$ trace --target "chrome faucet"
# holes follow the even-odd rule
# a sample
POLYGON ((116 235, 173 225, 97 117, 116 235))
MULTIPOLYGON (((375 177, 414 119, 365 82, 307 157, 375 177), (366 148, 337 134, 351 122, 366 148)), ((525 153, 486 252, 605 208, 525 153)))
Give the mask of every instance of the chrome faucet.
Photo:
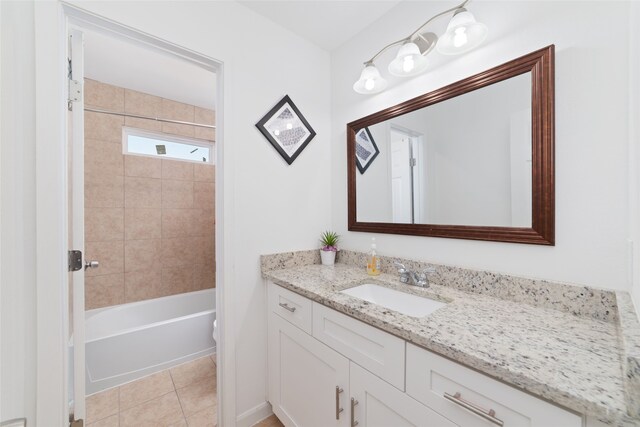
POLYGON ((430 285, 428 277, 429 274, 435 273, 435 268, 431 267, 425 269, 420 272, 414 272, 408 269, 402 264, 398 262, 394 262, 394 264, 397 268, 400 276, 399 281, 406 284, 426 288, 430 285))

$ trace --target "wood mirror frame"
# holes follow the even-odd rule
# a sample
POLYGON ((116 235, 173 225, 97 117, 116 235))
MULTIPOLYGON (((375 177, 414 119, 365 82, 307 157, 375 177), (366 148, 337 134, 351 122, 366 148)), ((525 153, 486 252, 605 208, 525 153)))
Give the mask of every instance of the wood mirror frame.
POLYGON ((417 97, 347 124, 348 194, 348 231, 354 231, 480 240, 547 245, 554 245, 555 241, 554 124, 554 44, 544 48, 444 87, 417 97), (428 106, 528 72, 531 72, 532 122, 532 222, 531 228, 521 227, 416 224, 385 223, 379 222, 358 222, 356 207, 356 176, 355 135, 358 130, 428 106))

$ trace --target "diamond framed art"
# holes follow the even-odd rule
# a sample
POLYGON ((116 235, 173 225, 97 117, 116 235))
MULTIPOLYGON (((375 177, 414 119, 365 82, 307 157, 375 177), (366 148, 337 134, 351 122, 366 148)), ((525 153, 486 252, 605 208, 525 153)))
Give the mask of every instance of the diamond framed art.
POLYGON ((378 156, 379 150, 368 128, 366 127, 358 131, 355 136, 355 150, 356 164, 358 169, 361 174, 364 174, 367 169, 372 163, 374 159, 378 156))
POLYGON ((255 125, 259 130, 290 166, 316 134, 310 125, 287 94, 255 125))

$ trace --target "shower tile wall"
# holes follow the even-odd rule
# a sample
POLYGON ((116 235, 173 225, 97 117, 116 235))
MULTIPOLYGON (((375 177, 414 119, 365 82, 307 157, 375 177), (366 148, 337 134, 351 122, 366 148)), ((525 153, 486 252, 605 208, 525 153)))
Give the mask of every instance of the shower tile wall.
MULTIPOLYGON (((215 130, 90 112, 85 112, 85 247, 87 259, 100 260, 100 268, 86 271, 86 308, 90 309, 215 287, 214 244, 214 166, 210 165, 127 155, 122 155, 122 127, 127 126, 214 141, 215 130)), ((211 124, 216 124, 214 111, 90 80, 85 80, 85 102, 87 106, 148 116, 211 124)))

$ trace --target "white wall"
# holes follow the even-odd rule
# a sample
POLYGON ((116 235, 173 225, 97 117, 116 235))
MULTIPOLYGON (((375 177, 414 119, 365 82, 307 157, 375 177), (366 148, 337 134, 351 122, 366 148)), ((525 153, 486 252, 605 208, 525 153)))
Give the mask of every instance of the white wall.
MULTIPOLYGON (((470 4, 470 10, 490 28, 489 36, 483 46, 463 56, 446 58, 434 52, 429 57, 431 64, 426 73, 411 79, 389 78, 389 87, 385 92, 372 96, 358 95, 350 88, 361 72, 361 64, 387 43, 402 38, 434 13, 451 6, 452 2, 403 2, 366 30, 332 53, 332 66, 333 226, 343 237, 343 248, 366 251, 372 234, 347 232, 345 124, 351 121, 484 70, 551 44, 556 46, 556 247, 422 237, 385 235, 376 235, 379 253, 429 260, 436 262, 615 289, 630 289, 627 272, 628 166, 628 52, 629 22, 619 18, 628 16, 629 2, 581 2, 578 8, 574 2, 507 2, 479 1, 470 4), (607 32, 592 31, 606 26, 607 32)), ((389 76, 385 69, 393 53, 384 54, 379 61, 384 76, 389 76)), ((446 25, 446 19, 437 25, 436 31, 441 32, 446 25)))
POLYGON ((0 420, 26 416, 30 420, 34 420, 36 409, 36 372, 35 231, 35 132, 34 29, 34 11, 32 3, 4 2, 0 3, 1 54, 0 89, 1 108, 0 167, 0 232, 1 238, 0 303, 1 322, 0 337, 0 395, 0 420))
POLYGON ((629 161, 630 169, 629 178, 630 182, 629 189, 630 211, 629 219, 630 237, 634 242, 631 265, 631 273, 633 285, 632 296, 637 313, 640 319, 640 173, 638 169, 640 165, 640 3, 632 2, 629 18, 631 33, 629 49, 630 63, 629 83, 630 107, 629 115, 631 119, 629 125, 630 132, 629 139, 629 161))
MULTIPOLYGON (((228 244, 225 284, 229 298, 236 303, 232 311, 236 346, 236 413, 240 415, 264 404, 266 395, 266 332, 264 304, 265 291, 259 268, 259 254, 316 247, 319 233, 330 225, 330 184, 327 180, 327 166, 330 162, 330 117, 329 54, 308 42, 234 2, 76 2, 79 6, 99 15, 217 59, 224 63, 224 116, 223 121, 225 152, 225 213, 234 213, 225 218, 225 234, 228 244), (318 134, 290 167, 255 128, 255 124, 284 94, 288 93, 318 134)), ((15 164, 11 169, 2 168, 3 224, 3 243, 11 235, 5 234, 6 218, 16 217, 28 222, 34 215, 34 160, 33 144, 15 147, 16 155, 3 150, 2 160, 9 159, 15 164), (14 185, 30 204, 25 206, 16 204, 5 205, 5 183, 14 185), (5 172, 12 172, 13 181, 5 180, 5 172)), ((23 77, 28 84, 33 80, 33 26, 19 27, 29 19, 23 20, 13 28, 4 26, 5 15, 3 10, 3 39, 2 64, 16 64, 4 47, 5 28, 15 31, 16 36, 25 37, 23 77)), ((32 230, 15 229, 14 234, 26 239, 12 250, 30 248, 33 242, 32 230)), ((11 100, 33 116, 34 105, 23 92, 11 100)), ((33 404, 33 392, 27 380, 28 397, 15 399, 33 404)), ((23 264, 34 259, 21 252, 14 256, 23 264)), ((19 263, 16 267, 25 278, 30 278, 29 269, 19 263)), ((3 369, 20 368, 20 364, 6 364, 3 353, 3 369)), ((3 92, 3 124, 13 116, 5 112, 3 92)), ((34 337, 32 330, 25 334, 29 341, 34 337)), ((24 126, 32 132, 33 123, 24 126)), ((27 362, 34 356, 32 347, 27 362)), ((4 257, 1 266, 8 265, 4 257)), ((7 254, 3 245, 2 256, 7 254)), ((3 149, 5 145, 3 126, 3 149)))

